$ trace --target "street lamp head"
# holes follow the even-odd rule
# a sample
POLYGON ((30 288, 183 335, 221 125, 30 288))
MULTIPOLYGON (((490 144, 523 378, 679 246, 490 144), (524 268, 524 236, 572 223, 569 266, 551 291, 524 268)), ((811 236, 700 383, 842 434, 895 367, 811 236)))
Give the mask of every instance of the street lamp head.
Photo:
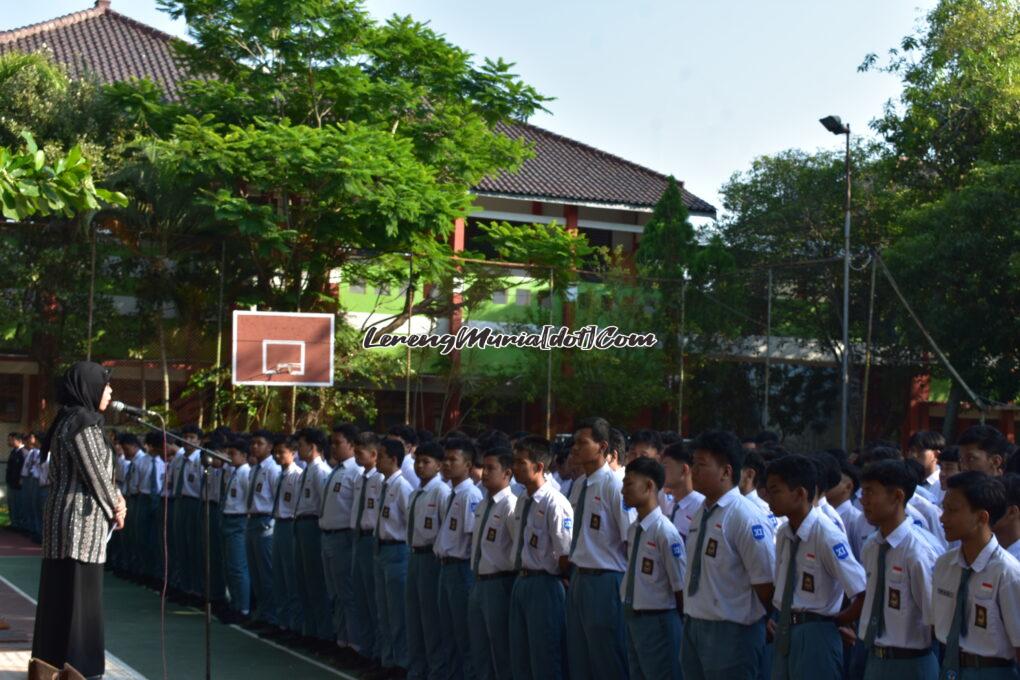
POLYGON ((849 134, 850 130, 848 125, 844 125, 839 116, 829 116, 820 119, 821 124, 830 132, 837 135, 844 134, 849 134))

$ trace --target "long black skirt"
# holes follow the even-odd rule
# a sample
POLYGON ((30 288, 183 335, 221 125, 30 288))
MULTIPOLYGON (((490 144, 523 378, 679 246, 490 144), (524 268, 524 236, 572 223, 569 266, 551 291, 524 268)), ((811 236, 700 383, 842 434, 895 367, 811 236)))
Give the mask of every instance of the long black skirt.
POLYGON ((104 565, 83 563, 70 559, 43 559, 33 641, 32 655, 58 668, 68 663, 86 677, 102 676, 105 672, 104 622, 102 601, 104 565))

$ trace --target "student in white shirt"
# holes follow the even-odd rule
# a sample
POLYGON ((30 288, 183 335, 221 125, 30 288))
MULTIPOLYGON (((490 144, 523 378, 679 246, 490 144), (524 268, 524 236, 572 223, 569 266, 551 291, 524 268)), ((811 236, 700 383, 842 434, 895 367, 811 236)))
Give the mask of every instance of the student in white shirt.
POLYGON ((248 517, 245 534, 246 556, 257 606, 251 617, 250 627, 260 632, 275 629, 280 621, 273 597, 273 534, 274 522, 273 515, 275 495, 281 467, 272 459, 272 451, 275 435, 266 430, 253 431, 249 444, 250 453, 255 462, 250 468, 246 506, 248 517))
POLYGON ((1007 509, 1002 518, 994 524, 993 528, 996 538, 1001 546, 1014 557, 1020 560, 1020 474, 1008 473, 1001 478, 1006 494, 1007 509))
POLYGON ((830 489, 839 485, 842 478, 840 467, 838 462, 834 456, 825 451, 820 451, 808 456, 809 460, 815 464, 818 486, 814 499, 814 506, 827 516, 838 529, 848 538, 848 531, 839 513, 829 504, 826 495, 830 489))
POLYGON ((355 538, 352 522, 355 506, 354 488, 357 480, 365 471, 356 462, 354 444, 359 434, 357 428, 347 422, 334 425, 330 438, 330 458, 336 462, 336 467, 331 471, 324 484, 322 503, 320 507, 319 527, 321 531, 322 553, 327 592, 332 600, 333 628, 337 645, 335 660, 341 664, 352 664, 355 660, 351 647, 354 612, 354 589, 352 575, 355 538))
POLYGON ((623 604, 627 635, 628 662, 631 680, 677 680, 681 679, 680 654, 682 591, 686 556, 679 532, 663 514, 657 498, 666 478, 662 464, 648 457, 637 457, 627 465, 622 491, 625 502, 637 510, 637 519, 629 528, 627 541, 628 563, 619 594, 623 604))
POLYGON ((379 509, 375 533, 376 543, 375 566, 375 592, 378 623, 377 635, 381 667, 393 674, 405 675, 407 667, 405 603, 405 587, 408 563, 408 547, 406 542, 410 496, 413 490, 411 483, 403 476, 402 469, 405 453, 404 445, 394 437, 382 440, 377 459, 377 466, 382 477, 379 496, 379 509))
POLYGON ((621 484, 625 473, 626 438, 622 431, 615 428, 610 428, 610 434, 607 461, 612 473, 620 480, 621 484))
POLYGON ((514 529, 513 568, 518 575, 512 589, 509 622, 509 642, 514 680, 562 680, 564 672, 563 642, 565 633, 565 592, 562 576, 567 572, 573 524, 573 509, 566 497, 546 478, 546 470, 553 460, 552 446, 545 438, 531 435, 518 440, 514 447, 514 478, 527 489, 515 506, 512 525, 514 529))
POLYGON ((518 499, 511 490, 513 455, 509 448, 497 447, 483 452, 483 482, 486 492, 485 498, 476 510, 472 536, 471 565, 474 582, 468 599, 468 615, 470 620, 472 665, 477 678, 487 680, 508 680, 512 677, 508 638, 510 598, 516 573, 513 569, 513 536, 511 519, 518 499))
POLYGON ((415 472, 415 467, 416 449, 418 445, 418 435, 414 428, 408 425, 395 425, 389 429, 388 435, 399 440, 404 447, 405 454, 401 469, 405 479, 412 486, 412 490, 416 489, 420 486, 420 481, 415 472))
POLYGON ((714 680, 722 677, 749 680, 758 677, 765 646, 765 616, 772 602, 775 558, 774 535, 757 507, 742 495, 737 487, 744 453, 739 439, 731 432, 711 431, 702 434, 693 445, 692 477, 695 488, 705 496, 704 503, 693 518, 686 541, 687 563, 684 593, 685 616, 681 645, 681 665, 685 680, 714 680))
POLYGON ((322 537, 319 521, 326 481, 332 471, 325 459, 326 437, 321 429, 309 427, 298 432, 298 450, 305 467, 301 473, 297 496, 296 517, 294 524, 296 582, 301 608, 304 613, 304 637, 317 641, 309 645, 319 651, 331 652, 335 645, 335 638, 332 620, 332 602, 326 587, 322 550, 322 537))
POLYGON ((1010 450, 1010 443, 997 428, 987 425, 975 425, 970 427, 961 434, 957 442, 960 454, 960 470, 965 471, 978 471, 993 476, 998 476, 1003 474, 1005 463, 1010 450))
POLYGON ((681 442, 675 442, 664 449, 662 460, 666 477, 666 485, 673 497, 673 506, 669 514, 669 518, 680 534, 682 539, 686 540, 691 520, 704 500, 704 496, 693 488, 691 469, 693 459, 690 450, 681 442))
POLYGON ((778 528, 779 522, 766 501, 758 494, 758 488, 764 486, 766 465, 763 457, 756 449, 745 450, 745 456, 740 475, 738 486, 740 492, 758 508, 769 523, 774 533, 778 528))
POLYGON ((930 620, 932 572, 937 555, 933 547, 915 531, 912 519, 906 514, 906 501, 915 490, 916 480, 901 462, 887 460, 870 464, 863 473, 862 502, 867 520, 878 529, 862 547, 862 562, 868 575, 868 585, 857 633, 864 665, 861 669, 856 658, 850 676, 879 680, 900 680, 934 678, 938 672, 938 662, 932 650, 930 620))
POLYGON ((470 439, 450 436, 443 443, 445 453, 443 474, 454 489, 443 510, 443 520, 433 548, 440 562, 439 587, 439 624, 445 649, 441 653, 443 659, 450 659, 451 677, 474 677, 471 660, 469 623, 467 614, 469 594, 473 581, 470 565, 471 542, 476 510, 483 498, 471 475, 473 462, 476 458, 476 447, 470 439))
POLYGON ((355 499, 351 516, 351 527, 356 535, 352 561, 352 579, 354 583, 354 608, 347 622, 351 633, 351 647, 357 654, 356 665, 367 671, 381 670, 377 628, 374 563, 375 541, 374 532, 378 515, 378 503, 381 490, 381 474, 377 468, 378 453, 382 446, 381 440, 372 432, 361 432, 355 442, 355 461, 365 471, 355 478, 353 491, 355 499))
POLYGON ((768 493, 773 512, 788 519, 777 533, 774 604, 779 617, 767 625, 775 632, 772 680, 798 679, 806 677, 839 680, 843 673, 843 647, 839 627, 848 626, 857 619, 863 602, 866 580, 864 570, 852 555, 846 536, 814 505, 812 496, 819 487, 816 470, 806 456, 788 455, 772 461, 767 472, 768 493), (843 608, 844 596, 850 604, 843 608))
POLYGON ((251 581, 245 545, 245 529, 247 518, 246 500, 248 495, 249 469, 247 462, 248 442, 239 438, 227 443, 227 453, 231 456, 232 464, 224 468, 225 483, 221 502, 224 567, 230 606, 233 616, 226 616, 225 623, 238 623, 250 614, 251 581))
MULTIPOLYGON (((648 429, 640 429, 631 436, 627 444, 627 450, 625 458, 625 465, 640 457, 644 457, 661 463, 663 446, 661 436, 657 431, 648 429)), ((658 496, 659 506, 664 516, 670 517, 675 503, 675 498, 669 489, 662 487, 658 496)))
MULTIPOLYGON (((294 527, 299 486, 303 473, 296 463, 299 443, 296 437, 286 435, 274 444, 274 459, 280 467, 280 473, 276 483, 273 508, 274 525, 272 554, 273 564, 273 595, 280 627, 300 636, 304 628, 304 614, 299 596, 297 582, 299 576, 296 569, 294 527)), ((284 638, 290 641, 291 635, 284 638)))
POLYGON ((851 502, 860 488, 860 473, 856 467, 847 460, 845 456, 837 459, 840 469, 840 482, 825 493, 828 504, 839 514, 843 523, 851 549, 856 559, 860 560, 861 549, 865 538, 859 534, 861 511, 851 502))
POLYGON ((1020 618, 1017 614, 1017 604, 1020 600, 1020 563, 999 544, 991 528, 1005 513, 1007 504, 1003 484, 979 471, 965 471, 951 478, 943 502, 942 520, 948 541, 959 541, 960 545, 939 557, 933 571, 932 625, 936 636, 945 646, 940 674, 944 678, 1017 678, 1017 661, 1020 657, 1020 618))
POLYGON ((931 501, 938 506, 941 502, 944 491, 940 482, 940 470, 938 460, 939 455, 946 445, 945 439, 941 433, 930 431, 917 431, 909 438, 905 457, 915 460, 922 465, 923 473, 923 482, 917 487, 928 493, 931 501))
POLYGON ((627 560, 625 541, 630 524, 636 517, 636 512, 626 507, 622 495, 622 481, 606 461, 611 446, 609 423, 601 418, 591 418, 580 423, 574 435, 572 455, 586 473, 577 496, 570 555, 574 570, 567 596, 567 656, 571 679, 604 678, 608 680, 625 677, 627 670, 625 634, 619 590, 627 560))
POLYGON ((420 680, 433 677, 446 677, 450 663, 449 646, 444 644, 438 622, 440 618, 438 604, 439 561, 434 551, 434 545, 451 490, 440 473, 446 453, 438 441, 429 441, 417 447, 415 461, 416 474, 421 486, 412 492, 408 506, 408 542, 410 549, 406 587, 406 600, 405 607, 408 660, 408 678, 420 680))
POLYGON ((165 573, 171 571, 166 555, 166 551, 172 526, 172 508, 167 505, 169 490, 166 475, 167 467, 163 435, 159 432, 151 431, 144 437, 144 444, 149 463, 144 470, 145 477, 141 487, 144 493, 148 493, 150 513, 148 526, 144 529, 148 546, 146 558, 143 563, 151 584, 162 586, 165 573))

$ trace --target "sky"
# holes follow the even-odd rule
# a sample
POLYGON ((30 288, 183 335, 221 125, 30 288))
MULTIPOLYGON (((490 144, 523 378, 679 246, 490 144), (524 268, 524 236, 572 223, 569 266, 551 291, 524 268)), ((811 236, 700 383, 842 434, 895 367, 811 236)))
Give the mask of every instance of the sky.
MULTIPOLYGON (((449 41, 481 57, 501 57, 516 64, 515 72, 545 95, 556 97, 530 122, 685 181, 686 188, 722 209, 720 189, 733 173, 747 170, 755 158, 792 148, 810 150, 841 147, 842 142, 824 129, 817 119, 833 113, 849 123, 854 134, 869 134, 868 124, 882 113, 885 102, 898 96, 901 84, 894 76, 877 72, 859 73, 856 69, 868 53, 882 54, 918 29, 936 0, 667 0, 367 0, 366 8, 381 20, 395 13, 426 21, 449 41)), ((89 7, 93 0, 0 0, 0 28, 17 27, 89 7)), ((112 0, 112 9, 170 33, 184 36, 187 28, 158 11, 155 0, 112 0)))

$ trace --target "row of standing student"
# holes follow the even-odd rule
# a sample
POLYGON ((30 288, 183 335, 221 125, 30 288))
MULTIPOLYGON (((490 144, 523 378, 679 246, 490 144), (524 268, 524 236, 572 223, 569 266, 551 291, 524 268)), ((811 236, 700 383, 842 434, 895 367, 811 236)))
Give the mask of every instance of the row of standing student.
MULTIPOLYGON (((705 433, 691 448, 676 444, 629 463, 623 477, 608 464, 611 434, 603 419, 584 422, 573 439, 571 462, 585 473, 569 487, 569 500, 548 471, 553 459, 548 442, 533 436, 517 441, 514 448, 485 451, 480 489, 469 473, 476 460, 473 441, 455 438, 407 452, 403 441, 351 434, 334 470, 323 464, 315 434, 276 444, 268 432, 229 445, 237 465, 224 469, 219 495, 223 554, 231 607, 272 633, 282 627, 337 644, 341 663, 357 662, 378 677, 580 678, 741 677, 937 677, 940 663, 944 677, 1015 677, 1020 621, 1012 602, 1020 593, 1020 566, 994 536, 1008 516, 1017 522, 1017 488, 974 470, 947 482, 942 538, 923 528, 924 515, 908 511, 920 478, 907 462, 876 457, 864 471, 859 500, 828 504, 832 467, 802 456, 780 455, 765 466, 728 433, 705 433), (317 527, 320 567, 309 566, 310 533, 301 525, 317 527), (236 529, 226 525, 244 521, 245 568, 241 570, 236 529), (316 610, 316 583, 326 587, 328 611, 316 610), (249 575, 257 605, 252 610, 243 572, 249 575), (317 493, 318 512, 299 504, 317 493), (294 452, 306 459, 303 469, 292 462, 294 452), (860 515, 844 520, 847 504, 860 515), (255 465, 243 462, 248 445, 255 465)), ((975 448, 991 460, 998 442, 980 442, 975 448)))
POLYGON ((28 536, 36 543, 41 544, 43 507, 49 491, 49 461, 41 459, 39 445, 41 435, 35 433, 25 434, 16 432, 8 434, 8 445, 10 449, 5 474, 10 525, 15 530, 28 536))

